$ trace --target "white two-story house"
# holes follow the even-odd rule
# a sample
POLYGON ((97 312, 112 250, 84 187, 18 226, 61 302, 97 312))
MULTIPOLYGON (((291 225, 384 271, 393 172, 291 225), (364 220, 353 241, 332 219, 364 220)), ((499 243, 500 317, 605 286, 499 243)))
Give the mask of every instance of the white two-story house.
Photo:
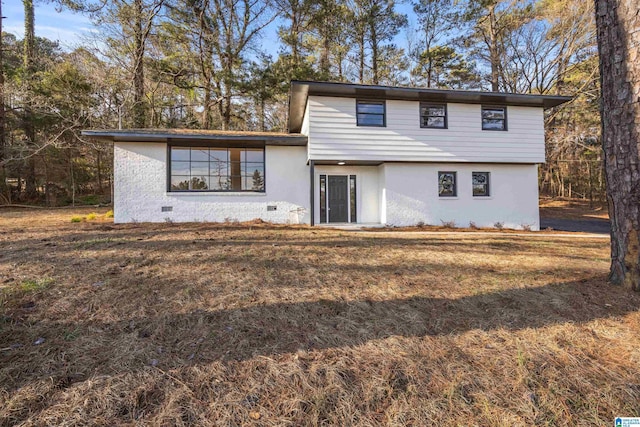
POLYGON ((289 94, 289 133, 239 132, 199 130, 87 130, 83 135, 114 142, 114 222, 209 221, 213 222, 261 220, 280 223, 335 224, 384 224, 394 226, 423 224, 488 227, 539 229, 537 165, 545 161, 544 110, 569 101, 568 97, 376 86, 338 83, 293 81, 289 94))

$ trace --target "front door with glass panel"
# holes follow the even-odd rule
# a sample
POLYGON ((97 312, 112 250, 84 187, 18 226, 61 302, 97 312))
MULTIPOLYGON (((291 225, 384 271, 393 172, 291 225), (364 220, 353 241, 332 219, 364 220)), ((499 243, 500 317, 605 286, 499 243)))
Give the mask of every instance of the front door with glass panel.
POLYGON ((356 175, 320 175, 320 223, 356 223, 356 175))
POLYGON ((348 222, 348 176, 338 176, 328 175, 328 189, 327 206, 329 222, 332 223, 343 223, 348 222))

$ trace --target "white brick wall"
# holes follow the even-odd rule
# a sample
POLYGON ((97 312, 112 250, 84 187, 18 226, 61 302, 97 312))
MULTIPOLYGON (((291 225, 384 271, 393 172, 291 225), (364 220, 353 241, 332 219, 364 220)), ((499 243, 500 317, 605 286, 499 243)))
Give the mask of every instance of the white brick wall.
POLYGON ((306 163, 306 147, 285 147, 267 146, 265 153, 265 193, 172 193, 166 191, 166 143, 147 143, 115 142, 114 147, 114 219, 117 224, 136 221, 145 222, 161 222, 169 220, 176 222, 202 221, 219 222, 230 220, 247 221, 258 218, 275 223, 310 223, 309 204, 309 169, 306 163), (172 206, 172 212, 161 212, 163 206, 172 206), (269 205, 278 206, 276 211, 266 211, 269 205), (297 212, 301 208, 305 211, 299 217, 297 212))

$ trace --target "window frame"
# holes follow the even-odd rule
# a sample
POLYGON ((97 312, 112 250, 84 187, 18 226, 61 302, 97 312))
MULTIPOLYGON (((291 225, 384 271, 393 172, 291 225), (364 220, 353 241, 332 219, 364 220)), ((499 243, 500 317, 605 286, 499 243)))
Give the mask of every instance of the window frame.
POLYGON ((429 129, 448 129, 448 112, 447 103, 425 102, 421 101, 419 104, 419 114, 420 128, 429 129), (444 116, 435 116, 427 115, 425 116, 422 114, 423 108, 427 108, 430 107, 444 107, 444 116), (425 125, 423 118, 427 118, 432 117, 444 117, 444 127, 437 127, 425 125))
POLYGON ((438 196, 444 198, 453 198, 458 197, 458 186, 457 171, 438 171, 438 182, 437 180, 438 188, 438 196), (442 174, 452 174, 454 179, 453 186, 453 194, 449 195, 445 195, 441 194, 440 189, 440 184, 441 178, 440 178, 442 174))
POLYGON ((483 104, 481 107, 481 129, 484 131, 496 131, 500 132, 504 131, 508 131, 508 116, 507 112, 508 108, 504 105, 490 105, 483 104), (504 113, 504 119, 495 119, 498 120, 503 120, 503 128, 499 129, 484 128, 484 119, 483 114, 485 110, 491 110, 494 109, 502 109, 504 113))
POLYGON ((386 100, 357 99, 356 100, 356 125, 359 127, 386 127, 386 100), (367 104, 382 105, 383 110, 382 114, 376 113, 359 113, 358 107, 362 104, 367 104), (359 114, 374 116, 382 116, 382 124, 360 124, 359 114))
POLYGON ((487 171, 472 171, 472 196, 475 197, 491 197, 491 173, 487 171), (474 185, 475 185, 473 181, 474 177, 474 174, 485 174, 486 176, 486 183, 481 185, 484 185, 486 189, 486 194, 474 194, 474 185))
MULTIPOLYGON (((215 144, 207 143, 190 142, 186 143, 166 143, 166 193, 245 193, 262 194, 266 193, 266 146, 251 143, 240 146, 235 146, 228 144, 215 144), (262 150, 262 175, 263 183, 262 190, 254 190, 230 189, 226 190, 210 189, 188 189, 184 190, 172 188, 172 148, 199 149, 210 149, 227 150, 228 154, 230 149, 249 150, 262 150)), ((229 153, 227 163, 229 170, 228 177, 231 178, 231 162, 229 153)), ((209 171, 208 178, 211 179, 211 160, 207 160, 209 171)), ((240 174, 241 186, 244 176, 240 174)), ((243 163, 260 163, 260 162, 246 162, 243 163)), ((240 161, 240 165, 244 162, 240 161)), ((191 159, 188 163, 191 164, 191 159)), ((191 180, 191 174, 189 176, 191 180)))

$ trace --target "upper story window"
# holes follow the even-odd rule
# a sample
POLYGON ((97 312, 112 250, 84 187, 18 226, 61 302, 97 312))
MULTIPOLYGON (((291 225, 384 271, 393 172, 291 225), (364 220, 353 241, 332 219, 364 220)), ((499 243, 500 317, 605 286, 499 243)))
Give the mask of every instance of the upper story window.
POLYGON ((446 104, 440 104, 420 103, 420 126, 423 128, 432 128, 447 129, 447 111, 446 104))
POLYGON ((239 192, 243 191, 254 192, 264 192, 265 188, 264 171, 265 173, 264 148, 197 147, 169 146, 169 191, 204 191, 223 192, 228 191, 239 192))
POLYGON ((482 106, 482 130, 490 130, 507 131, 507 112, 506 107, 482 106))
POLYGON ((439 187, 438 192, 440 197, 457 197, 457 172, 438 172, 438 181, 439 187))
POLYGON ((357 126, 363 126, 386 127, 386 110, 385 101, 380 101, 356 100, 357 126))

